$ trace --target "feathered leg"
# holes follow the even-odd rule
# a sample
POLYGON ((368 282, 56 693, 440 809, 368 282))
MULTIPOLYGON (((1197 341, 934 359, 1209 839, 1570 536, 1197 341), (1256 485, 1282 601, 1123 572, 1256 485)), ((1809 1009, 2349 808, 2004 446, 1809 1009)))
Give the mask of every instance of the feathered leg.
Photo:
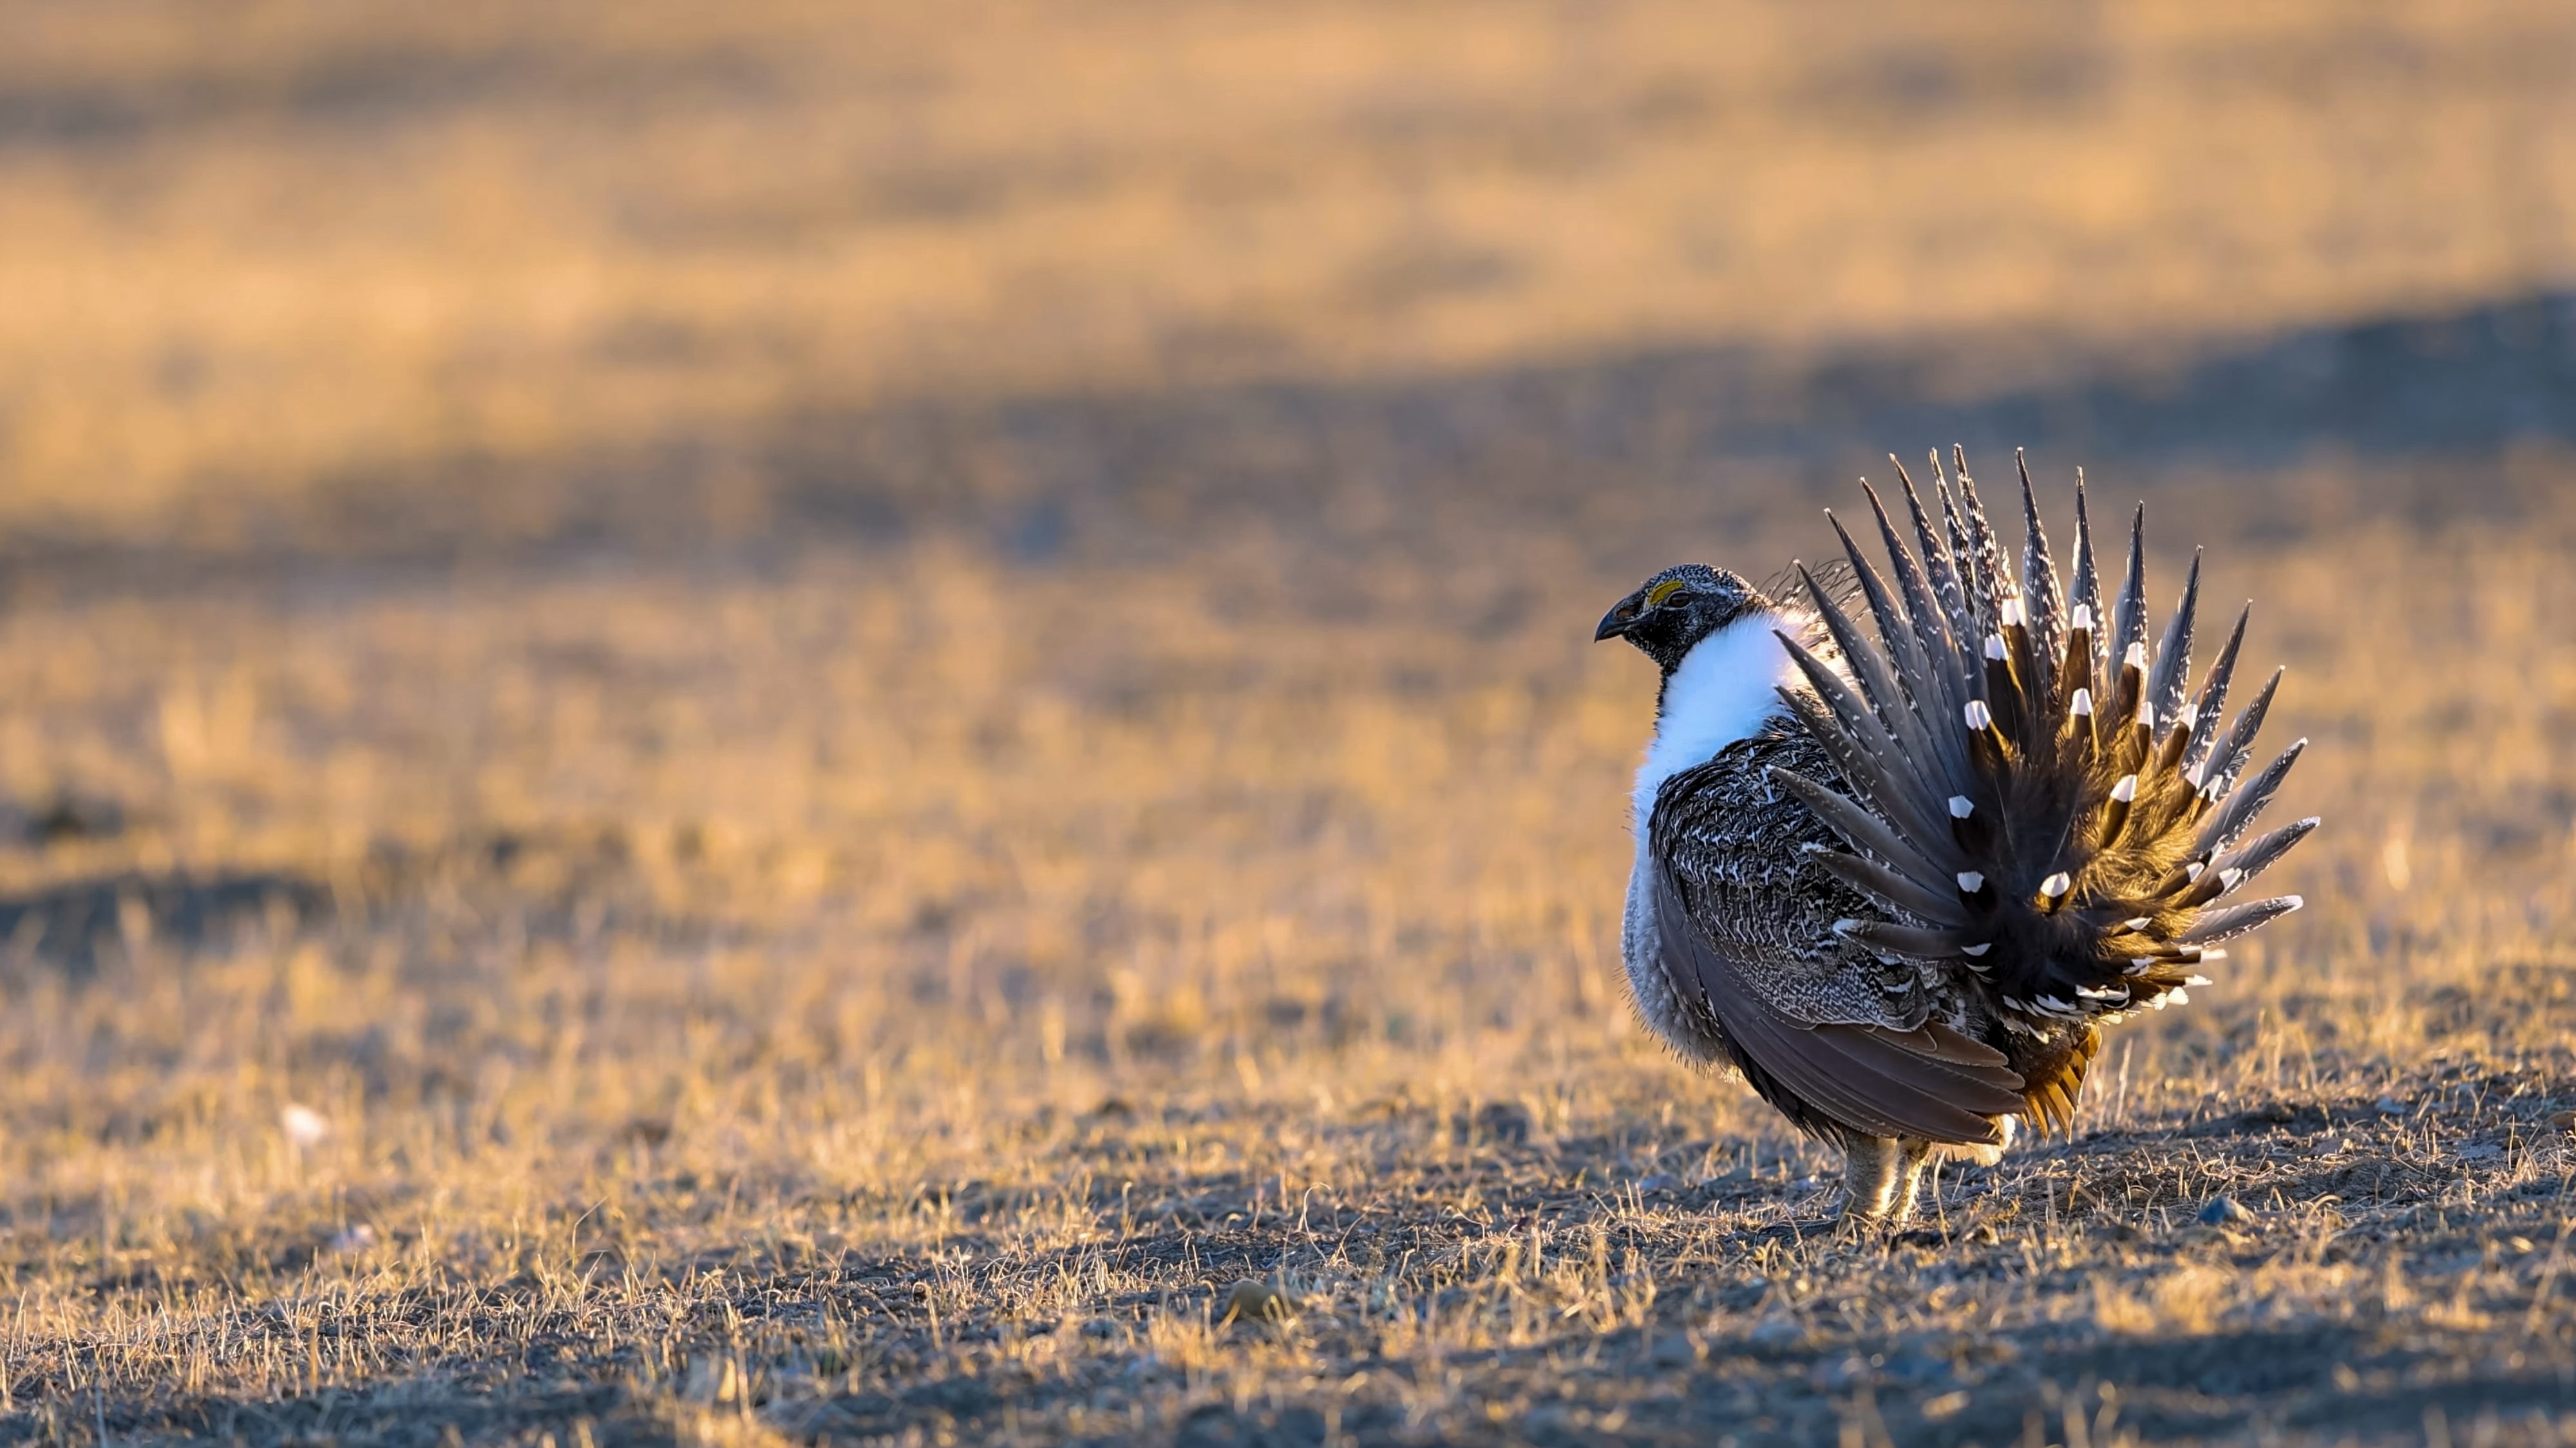
POLYGON ((1911 1220, 1915 1207, 1919 1186, 1934 1155, 1935 1143, 1919 1138, 1903 1138, 1898 1142, 1899 1178, 1887 1220, 1891 1227, 1903 1225, 1911 1220))
POLYGON ((1922 1178, 1936 1156, 1953 1156, 1990 1163, 2001 1154, 2001 1146, 1978 1149, 1953 1148, 1919 1138, 1863 1138, 1855 1138, 1846 1149, 1846 1183, 1849 1195, 1837 1226, 1847 1233, 1901 1227, 1912 1218, 1922 1178))
POLYGON ((1845 1171, 1847 1198, 1836 1226, 1845 1232, 1854 1232, 1889 1225, 1910 1205, 1919 1156, 1909 1160, 1908 1143, 1899 1139, 1856 1136, 1847 1141, 1845 1171))

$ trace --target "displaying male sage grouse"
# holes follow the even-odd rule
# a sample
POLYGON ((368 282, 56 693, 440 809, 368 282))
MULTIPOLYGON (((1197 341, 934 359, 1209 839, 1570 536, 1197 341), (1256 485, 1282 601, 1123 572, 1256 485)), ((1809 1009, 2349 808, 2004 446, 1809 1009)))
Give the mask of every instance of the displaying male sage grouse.
POLYGON ((2188 691, 2199 566, 2151 648, 2138 515, 2120 592, 2106 618, 2079 473, 2072 597, 2061 587, 2024 469, 2025 548, 2012 568, 1957 455, 1955 488, 1934 456, 1936 519, 1899 465, 1914 540, 1909 548, 1873 490, 1868 495, 1894 571, 1890 582, 1835 521, 1854 574, 1846 589, 1827 588, 1802 567, 1774 599, 1737 574, 1691 563, 1664 571, 1608 611, 1596 638, 1628 638, 1663 670, 1656 730, 1633 795, 1637 851, 1626 907, 1623 954, 1639 1008, 1656 1033, 1692 1061, 1729 1064, 1799 1128, 1845 1149, 1849 1226, 1905 1220, 1924 1164, 1936 1153, 1992 1161, 2012 1139, 2014 1120, 2065 1127, 2103 1026, 2134 1010, 2180 1004, 2224 942, 2299 906, 2298 896, 2223 903, 2313 829, 2314 818, 2246 839, 2306 741, 2240 783, 2279 674, 2225 728, 2220 725, 2246 623, 2242 617, 2195 693, 2188 691), (1851 616, 1866 606, 1874 640, 1851 616))

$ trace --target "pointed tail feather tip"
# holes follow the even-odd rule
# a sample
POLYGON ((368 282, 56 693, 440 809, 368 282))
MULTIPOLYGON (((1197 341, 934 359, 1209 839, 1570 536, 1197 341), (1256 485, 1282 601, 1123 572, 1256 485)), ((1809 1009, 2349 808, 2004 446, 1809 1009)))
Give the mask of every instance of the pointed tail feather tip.
POLYGON ((2224 957, 2213 945, 2303 905, 2299 897, 2220 905, 2315 826, 2314 819, 2241 843, 2306 740, 2266 767, 2247 772, 2272 685, 2231 723, 2220 718, 2244 626, 2242 617, 2197 692, 2187 689, 2199 583, 2198 557, 2170 620, 2150 621, 2144 597, 2143 509, 2135 513, 2116 596, 2106 596, 2079 484, 2074 586, 2061 590, 2026 483, 2024 556, 2009 566, 1962 459, 1954 477, 1936 454, 1921 488, 1894 456, 1906 527, 1874 489, 1866 491, 1892 573, 1880 574, 1835 521, 1876 637, 1827 599, 1820 610, 1844 661, 1805 668, 1816 707, 1793 709, 1845 777, 1783 780, 1854 852, 1826 852, 1826 867, 1906 924, 1859 919, 1835 927, 1889 955, 1967 963, 2027 1029, 2187 999, 2179 967, 2224 957))

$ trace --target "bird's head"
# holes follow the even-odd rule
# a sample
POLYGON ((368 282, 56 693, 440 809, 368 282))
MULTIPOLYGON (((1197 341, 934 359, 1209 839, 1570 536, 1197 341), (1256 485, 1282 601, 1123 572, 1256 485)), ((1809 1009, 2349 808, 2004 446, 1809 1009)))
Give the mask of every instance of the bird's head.
POLYGON ((1750 613, 1774 607, 1751 583, 1737 573, 1686 563, 1658 573, 1611 608, 1598 625, 1596 641, 1622 636, 1654 660, 1668 676, 1698 642, 1750 613))

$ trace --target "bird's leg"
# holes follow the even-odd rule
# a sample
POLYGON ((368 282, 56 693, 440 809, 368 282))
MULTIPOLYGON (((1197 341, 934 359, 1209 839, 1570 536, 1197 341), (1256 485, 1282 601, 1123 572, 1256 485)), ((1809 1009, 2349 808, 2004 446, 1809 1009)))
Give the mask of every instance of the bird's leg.
POLYGON ((1838 1226, 1847 1231, 1877 1226, 1886 1221, 1902 1175, 1902 1143, 1898 1139, 1853 1136, 1846 1144, 1845 1178, 1848 1195, 1838 1226))
POLYGON ((1902 1225, 1911 1219, 1920 1183, 1932 1156, 1933 1143, 1919 1138, 1900 1138, 1896 1143, 1898 1160, 1887 1220, 1890 1225, 1902 1225))
POLYGON ((1923 1139, 1854 1137, 1846 1146, 1846 1184, 1849 1195, 1838 1226, 1849 1234, 1872 1228, 1900 1226, 1911 1217, 1921 1177, 1931 1157, 1932 1143, 1923 1139))

